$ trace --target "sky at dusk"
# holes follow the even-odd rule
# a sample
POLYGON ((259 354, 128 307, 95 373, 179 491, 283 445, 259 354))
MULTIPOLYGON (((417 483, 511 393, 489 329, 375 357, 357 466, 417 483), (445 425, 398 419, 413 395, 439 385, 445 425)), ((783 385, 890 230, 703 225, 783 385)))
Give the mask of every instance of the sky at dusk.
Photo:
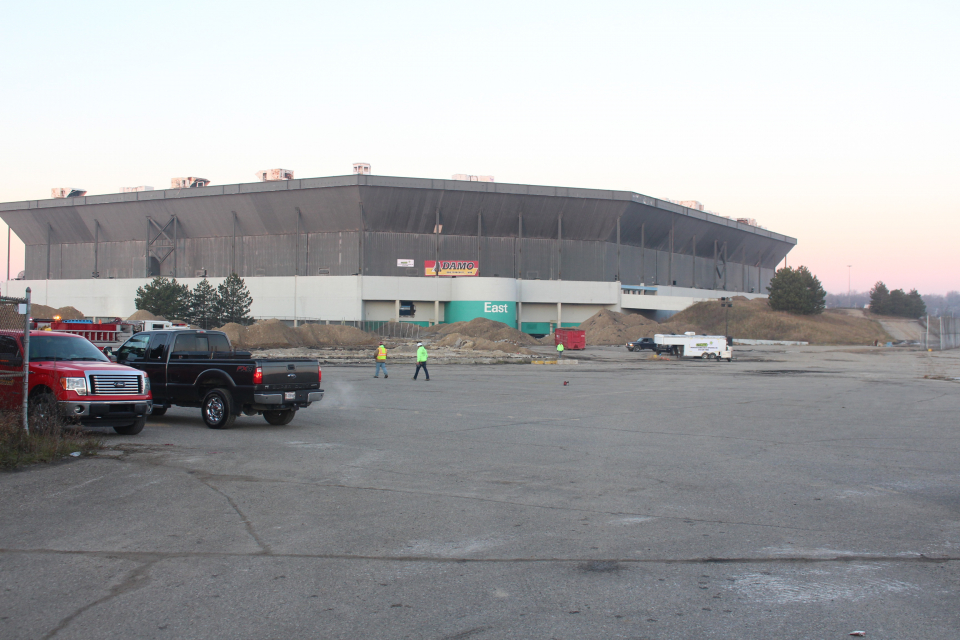
MULTIPOLYGON (((853 290, 867 290, 876 282, 933 294, 960 288, 960 72, 960 2, 473 2, 369 2, 14 3, 5 7, 0 32, 0 202, 50 198, 51 187, 82 187, 92 196, 142 184, 165 189, 173 176, 203 176, 218 184, 255 181, 256 170, 279 167, 295 170, 297 178, 347 174, 353 162, 369 162, 377 175, 447 178, 456 173, 491 174, 500 182, 628 190, 660 198, 698 201, 721 215, 756 218, 764 227, 799 239, 786 262, 810 267, 830 292, 847 291, 849 270, 853 290)), ((14 239, 12 270, 22 270, 23 247, 14 239)))

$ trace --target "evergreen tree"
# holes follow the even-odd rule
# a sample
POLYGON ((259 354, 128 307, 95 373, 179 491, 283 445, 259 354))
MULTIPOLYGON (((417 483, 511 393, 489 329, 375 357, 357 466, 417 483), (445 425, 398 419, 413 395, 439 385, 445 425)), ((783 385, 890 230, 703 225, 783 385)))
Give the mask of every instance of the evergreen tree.
POLYGON ((887 312, 889 297, 889 292, 886 286, 882 281, 878 281, 870 291, 870 312, 882 315, 887 312))
POLYGON ((825 307, 825 300, 826 294, 819 280, 803 265, 795 269, 787 267, 777 270, 768 287, 769 296, 768 303, 771 309, 798 314, 809 315, 822 313, 825 307))
POLYGON ((234 272, 221 284, 217 287, 217 316, 219 321, 225 324, 232 322, 242 324, 251 324, 252 318, 248 315, 252 299, 243 279, 234 272))
POLYGON ((218 292, 205 277, 196 286, 190 294, 190 311, 188 319, 190 323, 204 329, 209 329, 219 326, 218 309, 218 292))
POLYGON ((913 289, 907 294, 909 317, 919 318, 927 313, 926 306, 921 295, 917 289, 913 289))
POLYGON ((157 276, 147 285, 138 288, 136 292, 135 305, 137 309, 145 310, 155 315, 164 317, 169 320, 184 318, 189 311, 190 292, 187 285, 177 283, 176 279, 169 280, 162 276, 157 276))

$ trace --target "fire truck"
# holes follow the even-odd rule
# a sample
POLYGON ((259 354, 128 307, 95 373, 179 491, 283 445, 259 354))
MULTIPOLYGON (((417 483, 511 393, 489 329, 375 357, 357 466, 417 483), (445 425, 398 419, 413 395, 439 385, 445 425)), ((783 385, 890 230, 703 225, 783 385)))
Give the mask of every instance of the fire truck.
POLYGON ((33 329, 74 334, 86 338, 102 351, 107 347, 119 348, 124 342, 135 334, 144 331, 168 330, 174 328, 186 328, 186 324, 157 320, 126 321, 119 318, 108 319, 100 318, 93 320, 64 320, 57 317, 51 319, 41 319, 35 318, 31 320, 33 329))

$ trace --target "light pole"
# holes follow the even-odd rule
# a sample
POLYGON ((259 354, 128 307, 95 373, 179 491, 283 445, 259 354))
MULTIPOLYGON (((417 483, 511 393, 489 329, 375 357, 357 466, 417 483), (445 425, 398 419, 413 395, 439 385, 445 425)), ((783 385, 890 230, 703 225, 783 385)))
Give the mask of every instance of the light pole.
POLYGON ((725 337, 729 337, 729 308, 733 306, 732 301, 732 297, 720 297, 721 307, 725 308, 725 337))
POLYGON ((848 267, 848 302, 852 307, 851 292, 851 271, 852 265, 847 265, 848 267))

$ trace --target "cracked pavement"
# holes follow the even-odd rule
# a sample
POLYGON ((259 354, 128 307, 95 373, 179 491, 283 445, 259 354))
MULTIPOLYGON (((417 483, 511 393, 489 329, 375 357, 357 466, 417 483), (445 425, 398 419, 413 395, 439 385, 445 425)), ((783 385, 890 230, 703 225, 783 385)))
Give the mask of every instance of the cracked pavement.
POLYGON ((954 639, 960 635, 960 424, 960 352, 930 353, 898 349, 764 347, 738 348, 736 362, 650 361, 615 346, 582 351, 577 368, 524 365, 437 365, 430 382, 411 380, 413 366, 393 360, 390 379, 372 379, 373 367, 324 367, 326 397, 286 426, 269 426, 259 417, 239 417, 233 430, 215 431, 204 428, 196 409, 173 409, 132 438, 105 432, 106 455, 0 475, 0 638, 37 638, 545 638, 841 638, 860 628, 871 638, 954 639))

